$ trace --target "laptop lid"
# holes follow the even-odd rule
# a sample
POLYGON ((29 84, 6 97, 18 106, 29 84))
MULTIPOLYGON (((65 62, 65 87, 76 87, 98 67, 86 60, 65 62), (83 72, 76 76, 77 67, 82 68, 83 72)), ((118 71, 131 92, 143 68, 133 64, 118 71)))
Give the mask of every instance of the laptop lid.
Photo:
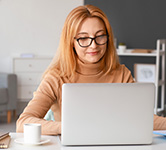
POLYGON ((61 143, 64 145, 106 145, 145 144, 151 144, 152 142, 153 123, 154 103, 154 98, 155 88, 154 84, 150 83, 68 83, 62 85, 62 124, 61 143))

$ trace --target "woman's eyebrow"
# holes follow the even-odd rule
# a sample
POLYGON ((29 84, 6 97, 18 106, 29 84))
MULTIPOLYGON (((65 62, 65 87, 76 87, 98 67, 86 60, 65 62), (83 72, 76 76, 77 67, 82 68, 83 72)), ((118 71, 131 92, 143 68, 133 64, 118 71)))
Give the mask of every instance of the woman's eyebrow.
POLYGON ((105 30, 101 29, 102 30, 98 30, 96 33, 96 34, 100 32, 105 32, 105 30))
MULTIPOLYGON (((83 35, 81 34, 86 35, 84 34, 88 35, 88 33, 86 32, 81 32, 76 35, 83 35)), ((103 29, 99 30, 94 34, 96 34, 100 32, 105 32, 105 30, 103 29)))
POLYGON ((85 34, 89 34, 86 32, 81 32, 76 35, 85 34))

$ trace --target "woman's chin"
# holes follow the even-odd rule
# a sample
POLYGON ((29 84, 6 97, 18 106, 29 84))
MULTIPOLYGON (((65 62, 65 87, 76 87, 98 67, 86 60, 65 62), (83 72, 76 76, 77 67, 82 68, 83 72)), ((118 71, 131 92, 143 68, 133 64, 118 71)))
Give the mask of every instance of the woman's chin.
POLYGON ((102 59, 93 59, 85 61, 85 63, 89 64, 93 64, 97 63, 102 59))

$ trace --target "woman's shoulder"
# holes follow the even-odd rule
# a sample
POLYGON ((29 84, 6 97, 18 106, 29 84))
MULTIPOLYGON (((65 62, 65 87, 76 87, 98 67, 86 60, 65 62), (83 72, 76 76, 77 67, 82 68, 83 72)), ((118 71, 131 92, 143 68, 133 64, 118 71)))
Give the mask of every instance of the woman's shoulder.
POLYGON ((69 80, 67 76, 61 75, 61 72, 57 69, 53 70, 51 70, 47 72, 43 78, 43 80, 45 80, 49 82, 50 82, 50 84, 57 82, 57 83, 60 82, 61 84, 67 82, 69 82, 69 80))
POLYGON ((57 85, 58 81, 59 83, 60 77, 58 70, 51 70, 49 71, 43 75, 42 80, 41 78, 41 83, 47 83, 51 85, 56 83, 57 85))
POLYGON ((44 76, 44 78, 51 78, 49 79, 53 78, 55 79, 56 77, 57 79, 60 78, 60 71, 56 69, 57 70, 51 70, 47 72, 44 76))
POLYGON ((130 71, 124 64, 120 64, 120 66, 119 64, 116 70, 122 72, 130 72, 130 71))
POLYGON ((122 81, 120 82, 127 83, 133 83, 134 81, 133 77, 132 76, 131 71, 123 64, 119 65, 119 66, 117 70, 118 70, 117 75, 118 73, 121 77, 122 81))

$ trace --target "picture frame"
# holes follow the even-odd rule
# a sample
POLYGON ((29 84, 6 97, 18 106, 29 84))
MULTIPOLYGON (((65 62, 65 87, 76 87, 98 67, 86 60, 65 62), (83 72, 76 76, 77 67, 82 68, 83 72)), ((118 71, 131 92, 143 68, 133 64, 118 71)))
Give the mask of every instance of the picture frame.
POLYGON ((138 82, 148 82, 155 83, 156 71, 156 65, 154 64, 134 64, 134 73, 135 81, 138 82))

